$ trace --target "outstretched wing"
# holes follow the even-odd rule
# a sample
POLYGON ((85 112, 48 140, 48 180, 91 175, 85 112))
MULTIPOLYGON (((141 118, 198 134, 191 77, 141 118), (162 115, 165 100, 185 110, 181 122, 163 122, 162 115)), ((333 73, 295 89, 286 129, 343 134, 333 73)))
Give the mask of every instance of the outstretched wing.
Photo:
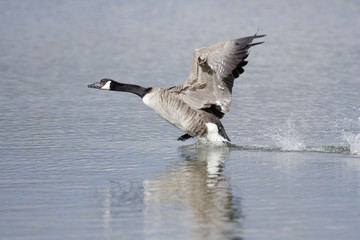
POLYGON ((194 109, 202 109, 212 113, 220 118, 222 118, 225 113, 229 112, 232 99, 232 90, 234 79, 244 72, 243 68, 247 63, 246 59, 248 55, 248 49, 253 46, 263 42, 252 43, 255 38, 263 37, 266 35, 255 35, 253 36, 221 42, 207 47, 200 48, 195 50, 193 56, 193 62, 192 69, 188 78, 184 84, 171 89, 171 91, 178 93, 181 99, 194 109))

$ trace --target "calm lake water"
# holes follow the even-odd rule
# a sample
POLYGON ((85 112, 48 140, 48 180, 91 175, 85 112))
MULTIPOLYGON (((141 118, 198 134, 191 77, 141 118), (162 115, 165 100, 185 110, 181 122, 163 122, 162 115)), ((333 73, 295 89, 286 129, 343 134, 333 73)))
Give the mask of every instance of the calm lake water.
POLYGON ((360 22, 360 2, 355 0, 314 1, 310 0, 240 1, 91 1, 39 1, 4 0, 0 4, 0 239, 270 239, 360 239, 360 22), (171 87, 185 81, 190 71, 193 49, 221 41, 251 35, 257 32, 267 35, 264 44, 252 48, 245 72, 234 84, 232 110, 222 121, 229 136, 238 148, 200 146, 193 140, 184 143, 175 141, 182 132, 167 123, 145 106, 137 96, 125 93, 89 90, 86 85, 105 77, 139 85, 171 87))

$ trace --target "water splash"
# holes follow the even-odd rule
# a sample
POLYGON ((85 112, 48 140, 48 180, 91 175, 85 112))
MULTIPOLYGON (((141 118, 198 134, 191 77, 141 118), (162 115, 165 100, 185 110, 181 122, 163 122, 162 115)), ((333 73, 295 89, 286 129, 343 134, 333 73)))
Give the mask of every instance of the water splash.
POLYGON ((306 149, 306 145, 305 145, 303 137, 299 131, 298 130, 294 122, 290 119, 288 119, 284 125, 284 126, 278 129, 273 133, 269 135, 273 141, 275 141, 276 146, 280 148, 281 150, 286 151, 301 151, 306 149))
POLYGON ((265 143, 260 144, 255 144, 251 140, 249 145, 247 144, 228 146, 233 148, 232 149, 248 151, 286 152, 309 152, 324 153, 347 154, 360 156, 360 117, 356 120, 348 118, 341 120, 341 128, 337 125, 336 135, 331 135, 336 137, 337 142, 327 145, 319 145, 315 144, 309 145, 305 145, 305 138, 310 138, 302 133, 310 131, 307 129, 301 128, 301 126, 306 127, 294 120, 294 117, 290 117, 285 123, 278 128, 270 130, 266 133, 264 133, 258 138, 262 140, 266 139, 265 143), (342 130, 342 135, 338 132, 342 130), (272 140, 270 144, 267 141, 272 140))
POLYGON ((296 150, 286 150, 278 147, 260 146, 234 146, 230 148, 233 149, 243 151, 253 151, 274 152, 304 152, 325 153, 346 154, 350 154, 350 148, 345 146, 328 146, 308 147, 304 148, 306 149, 296 150))
MULTIPOLYGON (((352 132, 345 132, 344 130, 343 135, 344 139, 346 140, 350 147, 350 153, 354 155, 360 155, 360 133, 356 134, 355 134, 352 132)), ((357 124, 356 124, 358 129, 360 129, 360 116, 357 120, 357 124)))

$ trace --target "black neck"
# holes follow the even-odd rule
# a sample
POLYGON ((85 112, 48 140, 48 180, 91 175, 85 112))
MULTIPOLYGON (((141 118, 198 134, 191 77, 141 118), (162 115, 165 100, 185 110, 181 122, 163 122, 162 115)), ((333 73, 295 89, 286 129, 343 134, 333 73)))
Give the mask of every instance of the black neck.
POLYGON ((110 90, 128 92, 133 93, 141 97, 142 98, 149 92, 151 88, 145 88, 137 85, 129 84, 119 83, 115 81, 112 81, 110 88, 110 90))

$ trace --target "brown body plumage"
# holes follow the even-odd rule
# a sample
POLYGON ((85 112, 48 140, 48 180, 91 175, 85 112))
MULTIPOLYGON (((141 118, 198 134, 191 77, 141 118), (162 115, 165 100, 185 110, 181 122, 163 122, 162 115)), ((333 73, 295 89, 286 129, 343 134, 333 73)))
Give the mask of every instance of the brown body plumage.
POLYGON ((189 76, 187 80, 184 84, 170 88, 145 88, 135 85, 119 83, 110 79, 104 79, 97 83, 89 85, 89 87, 110 90, 122 91, 135 93, 143 99, 143 102, 157 113, 164 119, 185 132, 187 133, 179 138, 179 140, 185 140, 190 137, 196 137, 201 141, 216 143, 231 142, 220 120, 230 109, 232 98, 232 88, 234 83, 234 79, 244 72, 243 67, 247 64, 248 50, 249 48, 262 42, 253 43, 253 40, 266 35, 256 35, 218 43, 210 46, 197 49, 194 51, 192 68, 189 76))

